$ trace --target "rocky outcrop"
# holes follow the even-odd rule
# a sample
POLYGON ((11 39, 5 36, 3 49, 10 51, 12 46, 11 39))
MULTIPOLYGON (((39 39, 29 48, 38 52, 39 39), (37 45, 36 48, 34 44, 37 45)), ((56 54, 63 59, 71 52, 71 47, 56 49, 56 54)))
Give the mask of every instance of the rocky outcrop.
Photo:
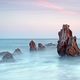
POLYGON ((64 55, 71 56, 76 56, 80 54, 80 49, 78 47, 76 39, 76 36, 73 37, 72 32, 69 27, 69 25, 65 24, 64 24, 62 29, 59 31, 58 36, 59 34, 59 39, 57 47, 57 51, 60 56, 66 56, 64 55))
POLYGON ((38 43, 38 50, 44 50, 45 48, 45 47, 42 43, 38 43))
POLYGON ((13 55, 9 52, 5 52, 6 54, 2 57, 2 61, 0 62, 13 62, 14 60, 13 55))
POLYGON ((17 55, 22 54, 22 51, 18 48, 14 50, 16 51, 13 52, 13 55, 17 55))
POLYGON ((31 40, 29 44, 30 50, 31 51, 36 51, 37 50, 35 42, 32 40, 31 40))

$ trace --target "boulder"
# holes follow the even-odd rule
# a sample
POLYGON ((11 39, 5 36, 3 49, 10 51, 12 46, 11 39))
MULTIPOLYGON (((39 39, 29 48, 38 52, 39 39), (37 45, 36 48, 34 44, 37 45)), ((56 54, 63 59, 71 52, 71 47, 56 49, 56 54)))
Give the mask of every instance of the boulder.
POLYGON ((38 50, 44 50, 45 48, 45 47, 42 43, 38 43, 38 50))
POLYGON ((13 53, 13 55, 22 54, 21 50, 19 48, 15 49, 15 51, 13 53))
POLYGON ((6 53, 2 58, 2 62, 13 62, 14 60, 14 59, 13 55, 9 52, 4 52, 6 53))
POLYGON ((64 24, 62 29, 60 30, 58 34, 59 36, 58 44, 57 47, 57 51, 60 56, 66 56, 64 55, 71 56, 75 56, 80 54, 80 50, 77 44, 76 37, 75 35, 73 38, 72 31, 70 29, 68 24, 64 24))
POLYGON ((32 40, 31 40, 29 44, 30 50, 31 51, 36 51, 37 50, 35 42, 32 40))

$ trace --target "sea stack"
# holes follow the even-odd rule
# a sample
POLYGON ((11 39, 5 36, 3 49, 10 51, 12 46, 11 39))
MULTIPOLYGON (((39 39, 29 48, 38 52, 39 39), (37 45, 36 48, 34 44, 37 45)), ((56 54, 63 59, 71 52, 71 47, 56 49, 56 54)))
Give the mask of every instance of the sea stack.
POLYGON ((29 44, 30 50, 31 51, 36 51, 37 50, 35 42, 32 40, 31 40, 29 44))
POLYGON ((80 54, 80 49, 78 47, 76 39, 77 39, 76 36, 73 36, 72 32, 69 27, 71 27, 67 24, 63 24, 63 27, 62 28, 58 33, 59 38, 57 47, 57 51, 60 56, 76 56, 80 54))

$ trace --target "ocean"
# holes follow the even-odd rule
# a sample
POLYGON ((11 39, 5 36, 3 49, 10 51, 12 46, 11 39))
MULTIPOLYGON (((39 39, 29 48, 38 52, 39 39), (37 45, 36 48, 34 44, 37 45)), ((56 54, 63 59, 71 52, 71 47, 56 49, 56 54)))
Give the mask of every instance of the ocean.
MULTIPOLYGON (((22 54, 20 55, 16 55, 14 56, 15 62, 5 63, 0 63, 0 80, 80 80, 80 56, 78 57, 64 57, 62 58, 58 55, 57 50, 55 45, 53 48, 50 48, 43 51, 30 52, 29 49, 29 45, 30 39, 0 39, 0 52, 8 51, 12 53, 13 53, 16 48, 20 48, 22 52, 22 54)), ((34 40, 37 46, 38 42, 39 43, 45 44, 50 43, 56 44, 57 46, 57 39, 34 39, 34 40)), ((80 48, 80 41, 78 38, 78 44, 80 48)), ((0 61, 2 58, 3 57, 0 57, 0 61)))

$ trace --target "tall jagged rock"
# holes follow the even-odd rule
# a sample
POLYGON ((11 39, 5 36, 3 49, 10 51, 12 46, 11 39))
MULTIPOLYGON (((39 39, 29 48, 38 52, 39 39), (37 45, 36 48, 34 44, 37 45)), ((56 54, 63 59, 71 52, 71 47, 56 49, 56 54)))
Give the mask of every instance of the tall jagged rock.
POLYGON ((66 56, 64 55, 71 56, 75 56, 80 54, 80 49, 78 47, 76 39, 76 36, 73 37, 72 32, 70 29, 68 24, 64 24, 62 28, 58 33, 59 39, 57 47, 57 51, 60 56, 66 56))

